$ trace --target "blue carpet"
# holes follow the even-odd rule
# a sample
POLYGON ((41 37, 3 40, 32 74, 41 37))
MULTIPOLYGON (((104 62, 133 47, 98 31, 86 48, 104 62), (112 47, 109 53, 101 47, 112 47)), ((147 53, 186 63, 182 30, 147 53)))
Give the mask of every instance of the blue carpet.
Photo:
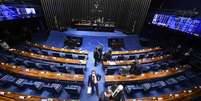
POLYGON ((67 36, 73 36, 82 37, 83 39, 83 43, 80 49, 84 50, 93 51, 97 45, 101 44, 104 45, 104 51, 107 51, 108 49, 108 39, 111 38, 122 38, 124 39, 125 47, 126 50, 139 49, 143 48, 139 43, 139 39, 137 35, 129 35, 131 36, 126 35, 121 32, 104 32, 86 31, 72 31, 75 33, 71 33, 71 29, 70 31, 64 32, 58 32, 54 31, 50 32, 50 34, 46 42, 42 43, 44 44, 53 46, 58 47, 64 47, 64 40, 66 37, 67 36), (84 33, 86 34, 81 34, 79 33, 84 33), (87 34, 88 32, 88 36, 87 34))

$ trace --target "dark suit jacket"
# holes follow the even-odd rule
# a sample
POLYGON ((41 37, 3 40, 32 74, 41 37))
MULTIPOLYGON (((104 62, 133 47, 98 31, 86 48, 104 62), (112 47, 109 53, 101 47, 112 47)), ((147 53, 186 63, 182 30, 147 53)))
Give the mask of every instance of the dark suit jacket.
POLYGON ((105 53, 103 57, 103 60, 107 61, 105 60, 111 60, 112 55, 109 53, 105 53))
POLYGON ((100 55, 101 55, 98 50, 94 50, 94 59, 98 60, 99 58, 100 60, 100 55))
MULTIPOLYGON (((92 75, 89 75, 88 83, 88 87, 89 86, 95 85, 92 80, 92 75)), ((98 73, 97 75, 96 73, 97 81, 100 81, 101 77, 98 73)))

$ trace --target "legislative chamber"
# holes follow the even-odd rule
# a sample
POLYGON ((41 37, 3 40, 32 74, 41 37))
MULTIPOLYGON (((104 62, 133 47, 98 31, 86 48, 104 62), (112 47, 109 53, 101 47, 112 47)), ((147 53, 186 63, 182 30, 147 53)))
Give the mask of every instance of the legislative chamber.
POLYGON ((201 0, 107 0, 0 0, 0 95, 0 101, 199 101, 201 98, 201 34, 201 9, 201 0))

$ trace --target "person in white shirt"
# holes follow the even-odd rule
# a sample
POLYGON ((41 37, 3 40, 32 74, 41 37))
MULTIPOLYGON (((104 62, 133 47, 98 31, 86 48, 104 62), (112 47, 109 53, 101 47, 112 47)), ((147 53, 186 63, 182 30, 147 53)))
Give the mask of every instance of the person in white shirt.
POLYGON ((88 82, 88 86, 92 88, 92 94, 94 94, 94 90, 96 89, 96 93, 98 97, 99 94, 98 87, 98 82, 101 78, 102 77, 98 74, 97 74, 95 70, 92 70, 92 72, 89 76, 88 82))
POLYGON ((125 101, 124 90, 123 84, 122 86, 121 84, 117 86, 113 86, 112 89, 113 87, 112 92, 113 90, 112 97, 112 101, 125 101))

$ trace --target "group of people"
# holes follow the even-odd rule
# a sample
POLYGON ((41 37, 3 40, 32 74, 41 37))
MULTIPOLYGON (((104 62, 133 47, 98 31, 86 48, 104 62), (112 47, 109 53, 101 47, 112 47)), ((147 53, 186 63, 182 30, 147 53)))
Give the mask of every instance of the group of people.
MULTIPOLYGON (((124 100, 124 95, 123 91, 124 91, 123 85, 115 85, 110 88, 106 89, 103 93, 99 94, 98 82, 101 80, 101 76, 98 74, 97 74, 95 70, 92 70, 91 74, 88 77, 88 82, 87 93, 91 95, 96 94, 98 97, 99 95, 99 101, 124 101, 123 98, 124 100)), ((96 47, 94 51, 94 57, 95 63, 94 65, 96 66, 103 61, 111 60, 112 55, 112 51, 110 49, 107 53, 106 51, 103 55, 103 46, 100 45, 96 47)))
POLYGON ((100 45, 96 47, 94 51, 94 56, 95 64, 94 62, 95 65, 93 66, 97 66, 98 63, 102 62, 102 60, 107 61, 105 60, 110 60, 112 56, 112 51, 110 50, 107 52, 103 54, 103 47, 104 46, 100 45))
POLYGON ((100 97, 99 94, 98 82, 100 81, 101 77, 99 74, 97 74, 95 70, 92 70, 91 74, 88 77, 88 82, 87 93, 92 95, 96 93, 97 97, 98 95, 99 97, 99 101, 112 101, 110 100, 115 101, 124 101, 125 97, 124 99, 124 89, 123 85, 114 85, 110 88, 106 89, 103 93, 100 94, 100 97))
POLYGON ((124 90, 124 89, 123 85, 113 85, 112 87, 105 90, 101 96, 100 95, 99 101, 125 101, 124 90))

